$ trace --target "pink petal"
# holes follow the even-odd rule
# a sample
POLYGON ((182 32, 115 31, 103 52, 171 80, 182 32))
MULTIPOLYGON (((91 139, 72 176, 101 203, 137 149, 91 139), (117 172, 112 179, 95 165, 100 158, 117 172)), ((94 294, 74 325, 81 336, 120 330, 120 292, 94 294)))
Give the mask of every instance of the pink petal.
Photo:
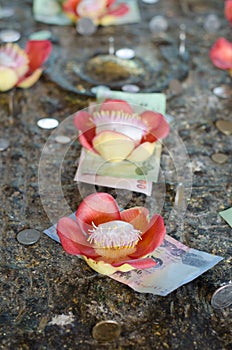
POLYGON ((91 114, 85 111, 78 111, 74 116, 74 123, 75 127, 79 130, 80 134, 79 135, 79 141, 83 147, 92 151, 93 151, 92 140, 94 138, 96 130, 95 125, 92 123, 91 118, 91 114))
POLYGON ((118 205, 114 198, 110 195, 106 193, 93 193, 86 197, 82 202, 78 208, 76 212, 76 217, 81 229, 85 230, 85 224, 93 226, 93 223, 97 226, 102 223, 103 223, 115 220, 120 220, 120 214, 118 205))
POLYGON ((107 11, 107 15, 109 15, 119 17, 124 15, 129 12, 129 7, 124 3, 119 4, 116 8, 115 8, 111 10, 109 10, 107 11))
POLYGON ((145 207, 135 207, 123 211, 119 214, 121 214, 121 220, 124 221, 125 221, 133 225, 135 229, 137 229, 141 231, 142 232, 144 232, 149 222, 148 218, 149 212, 145 207))
POLYGON ((64 250, 68 253, 74 255, 83 255, 89 257, 95 258, 99 256, 98 255, 94 249, 89 243, 86 238, 83 234, 78 224, 72 219, 67 217, 63 217, 58 221, 57 228, 57 232, 64 250))
POLYGON ((50 41, 48 40, 32 40, 27 42, 25 50, 26 54, 28 55, 29 61, 30 72, 32 72, 38 68, 46 61, 50 54, 52 50, 52 45, 50 41))
POLYGON ((232 0, 227 0, 225 1, 224 10, 225 17, 232 25, 232 0))
POLYGON ((125 101, 124 100, 108 99, 103 102, 100 108, 100 111, 122 111, 129 114, 134 113, 134 112, 130 105, 125 101))
POLYGON ((232 67, 232 43, 228 41, 224 38, 219 38, 212 47, 210 51, 209 55, 212 61, 215 66, 221 69, 231 69, 232 67))
POLYGON ((138 259, 125 261, 118 263, 111 264, 113 265, 111 266, 117 267, 121 266, 125 264, 128 264, 132 266, 136 269, 145 269, 150 268, 156 265, 157 263, 151 258, 144 258, 142 259, 138 259))
POLYGON ((156 214, 151 218, 149 225, 147 229, 142 235, 142 240, 139 241, 136 247, 136 249, 135 253, 131 254, 129 258, 139 258, 145 256, 150 253, 161 244, 164 238, 166 231, 163 219, 160 215, 156 214))
POLYGON ((144 142, 153 142, 157 140, 157 139, 161 139, 165 138, 168 134, 170 129, 169 125, 162 114, 151 111, 146 111, 141 114, 142 119, 148 126, 149 131, 143 138, 141 143, 144 142))

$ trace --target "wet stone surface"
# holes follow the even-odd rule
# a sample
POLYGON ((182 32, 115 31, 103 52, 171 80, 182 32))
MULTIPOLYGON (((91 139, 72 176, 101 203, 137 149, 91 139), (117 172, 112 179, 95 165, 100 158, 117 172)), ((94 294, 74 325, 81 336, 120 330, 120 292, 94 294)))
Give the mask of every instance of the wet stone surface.
MULTIPOLYGON (((31 2, 13 0, 9 5, 15 9, 14 17, 1 19, 1 29, 10 28, 19 31, 22 35, 19 44, 24 46, 27 37, 33 32, 49 29, 58 40, 54 47, 54 55, 62 51, 64 59, 70 52, 72 57, 80 55, 91 56, 93 48, 106 45, 109 36, 114 35, 116 48, 138 46, 141 53, 146 51, 147 60, 151 59, 157 44, 149 44, 146 35, 148 29, 147 24, 157 11, 168 18, 167 40, 164 45, 171 45, 174 52, 178 46, 179 24, 183 21, 186 25, 186 44, 189 54, 187 77, 171 76, 170 80, 181 80, 182 90, 178 95, 171 94, 167 102, 167 114, 172 115, 171 127, 178 132, 188 152, 193 178, 192 193, 183 223, 170 222, 169 234, 191 247, 222 256, 224 260, 201 276, 165 297, 154 296, 150 294, 140 294, 114 280, 98 274, 89 268, 83 260, 65 253, 60 245, 43 234, 35 244, 26 246, 17 241, 17 233, 29 227, 41 232, 52 224, 39 195, 38 172, 42 149, 53 131, 39 128, 36 121, 43 118, 55 118, 60 122, 79 109, 85 108, 95 98, 78 92, 73 81, 62 79, 51 82, 51 69, 56 68, 52 59, 48 62, 49 75, 46 70, 41 79, 29 90, 15 90, 14 97, 15 112, 12 117, 8 104, 11 93, 0 93, 0 138, 9 140, 9 147, 0 153, 1 175, 1 194, 2 204, 0 210, 1 227, 0 244, 0 296, 0 350, 50 350, 65 349, 92 350, 113 349, 127 350, 200 349, 225 350, 231 349, 231 306, 216 310, 211 304, 212 295, 220 287, 231 280, 231 228, 217 213, 232 206, 231 199, 231 154, 232 144, 231 135, 221 132, 216 126, 216 122, 221 119, 231 122, 231 98, 223 99, 213 94, 213 88, 223 84, 232 85, 227 73, 212 66, 208 56, 209 49, 220 33, 207 33, 204 28, 204 18, 211 13, 216 13, 221 22, 220 35, 228 38, 231 30, 223 15, 223 1, 162 1, 152 4, 139 3, 143 21, 137 25, 125 25, 123 37, 120 27, 99 28, 93 37, 79 37, 75 28, 49 26, 34 22, 31 13, 31 2), (112 342, 100 343, 92 336, 93 327, 100 322, 110 320, 120 325, 121 333, 112 342), (211 155, 221 153, 228 157, 224 165, 214 162, 211 155)), ((77 141, 73 141, 73 130, 64 130, 59 134, 70 139, 70 143, 53 142, 51 147, 60 152, 67 147, 61 169, 62 196, 66 199, 69 211, 74 211, 82 199, 77 187, 73 180, 76 170, 76 163, 80 153, 80 146, 77 141)), ((49 204, 55 216, 60 214, 56 190, 56 175, 53 170, 56 159, 48 158, 51 173, 48 179, 49 204)), ((173 168, 167 174, 165 202, 162 213, 166 222, 175 201, 175 184, 172 180, 173 168)), ((133 194, 131 205, 141 204, 145 198, 133 194)), ((82 91, 89 91, 92 85, 81 81, 82 91)), ((169 96, 169 84, 163 91, 169 96)), ((162 161, 168 163, 167 151, 162 161)), ((158 63, 162 65, 164 59, 159 56, 158 63)))

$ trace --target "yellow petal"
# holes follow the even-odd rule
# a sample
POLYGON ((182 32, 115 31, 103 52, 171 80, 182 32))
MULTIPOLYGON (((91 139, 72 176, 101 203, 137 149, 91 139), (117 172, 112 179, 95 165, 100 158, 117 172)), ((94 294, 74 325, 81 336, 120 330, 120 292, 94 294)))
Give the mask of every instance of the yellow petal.
POLYGON ((0 91, 5 91, 9 90, 14 87, 18 80, 18 77, 16 73, 13 69, 9 68, 0 68, 0 91))
POLYGON ((150 157, 153 153, 156 145, 156 142, 150 143, 151 142, 146 142, 141 144, 136 148, 134 150, 127 159, 132 162, 140 162, 144 161, 150 157))
POLYGON ((112 162, 119 162, 127 158, 127 157, 131 152, 134 148, 135 144, 134 141, 125 135, 116 132, 110 131, 103 131, 97 135, 93 140, 93 145, 95 150, 106 160, 112 162))
POLYGON ((28 88, 32 86, 40 77, 41 75, 43 70, 40 68, 38 68, 38 69, 34 71, 32 75, 31 75, 25 79, 19 84, 16 86, 23 88, 28 88))
POLYGON ((99 24, 103 26, 107 26, 112 24, 115 23, 115 16, 109 15, 105 15, 107 16, 102 17, 99 22, 99 24))
POLYGON ((89 266, 94 270, 101 274, 106 275, 110 275, 117 271, 125 272, 130 271, 134 269, 134 267, 126 263, 118 267, 115 267, 102 261, 97 262, 94 260, 90 258, 83 256, 84 259, 89 266))

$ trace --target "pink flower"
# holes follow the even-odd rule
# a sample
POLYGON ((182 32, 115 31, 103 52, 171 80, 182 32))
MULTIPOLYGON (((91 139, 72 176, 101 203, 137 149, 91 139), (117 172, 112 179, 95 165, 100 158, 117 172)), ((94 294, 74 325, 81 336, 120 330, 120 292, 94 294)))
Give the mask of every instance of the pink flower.
POLYGON ((221 37, 215 43, 212 47, 210 51, 210 57, 212 61, 215 66, 221 69, 227 70, 231 70, 232 68, 232 43, 226 40, 225 38, 221 37))
POLYGON ((157 141, 167 136, 169 132, 169 126, 162 114, 147 110, 139 114, 134 112, 131 106, 126 101, 120 100, 107 100, 101 105, 97 111, 91 114, 85 111, 80 111, 75 114, 74 121, 76 128, 80 131, 79 138, 80 143, 89 151, 99 155, 106 160, 112 162, 118 162, 126 159, 132 162, 140 162, 146 160, 153 154, 157 141))
POLYGON ((63 4, 63 9, 66 14, 70 17, 73 22, 78 21, 79 18, 86 17, 91 18, 96 25, 106 25, 110 24, 115 17, 119 17, 125 15, 128 11, 128 7, 126 4, 122 3, 114 7, 115 0, 66 0, 63 4))
POLYGON ((99 273, 110 275, 116 271, 122 271, 124 272, 135 269, 143 269, 151 267, 157 263, 149 256, 163 241, 165 234, 165 229, 163 219, 160 215, 156 214, 149 220, 149 213, 147 209, 143 207, 136 207, 119 212, 119 208, 114 198, 110 195, 106 193, 94 193, 85 198, 76 211, 76 221, 68 217, 63 217, 58 221, 57 230, 61 243, 65 251, 70 254, 82 256, 88 265, 99 273))
POLYGON ((232 25, 232 0, 226 0, 225 2, 224 11, 225 17, 232 25))
POLYGON ((0 46, 0 91, 5 91, 9 90, 15 86, 23 88, 27 88, 31 86, 38 80, 41 75, 43 70, 41 66, 47 59, 51 52, 52 46, 49 40, 43 40, 41 41, 28 41, 25 50, 22 49, 16 44, 9 43, 4 46, 0 46))

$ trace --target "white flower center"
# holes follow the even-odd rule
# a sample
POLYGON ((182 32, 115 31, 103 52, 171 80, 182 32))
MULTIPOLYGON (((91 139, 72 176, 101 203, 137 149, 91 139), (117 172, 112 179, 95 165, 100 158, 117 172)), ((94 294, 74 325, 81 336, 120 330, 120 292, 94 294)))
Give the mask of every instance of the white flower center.
POLYGON ((10 56, 4 52, 0 52, 0 65, 2 65, 6 67, 13 67, 11 68, 17 67, 17 63, 14 58, 10 56))
POLYGON ((127 248, 134 247, 141 238, 140 234, 141 231, 134 229, 133 225, 129 223, 122 221, 117 220, 101 224, 98 226, 93 225, 94 228, 91 230, 89 230, 90 236, 87 240, 91 243, 94 242, 98 248, 127 248))
POLYGON ((109 111, 105 110, 107 111, 95 112, 93 115, 92 119, 96 127, 96 132, 97 134, 103 131, 108 130, 115 131, 123 134, 129 137, 135 141, 139 143, 142 137, 147 131, 147 125, 143 122, 141 117, 137 113, 132 114, 126 113, 122 111, 109 111))

